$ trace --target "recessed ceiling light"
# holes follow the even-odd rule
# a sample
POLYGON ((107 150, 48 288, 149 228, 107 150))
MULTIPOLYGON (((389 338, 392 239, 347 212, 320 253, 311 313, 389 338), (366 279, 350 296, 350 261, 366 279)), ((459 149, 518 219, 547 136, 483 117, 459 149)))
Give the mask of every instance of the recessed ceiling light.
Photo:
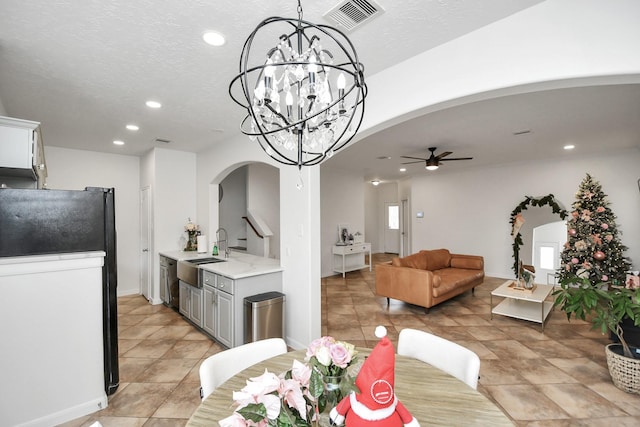
POLYGON ((128 124, 127 126, 126 124, 126 129, 133 131, 138 131, 139 129, 140 128, 136 125, 132 124, 128 124))
POLYGON ((575 148, 575 146, 571 144, 567 145, 566 144, 563 148, 566 150, 571 150, 575 148))
POLYGON ((213 31, 208 31, 210 32, 206 32, 203 36, 203 40, 208 44, 214 46, 220 46, 224 45, 226 41, 224 36, 221 34, 217 32, 213 31))
POLYGON ((380 182, 379 180, 372 180, 371 183, 372 185, 377 186, 381 183, 380 182))
POLYGON ((404 168, 400 168, 399 171, 402 172, 406 172, 407 169, 403 167, 404 168))
POLYGON ((125 143, 124 141, 118 140, 114 140, 113 143, 115 145, 124 145, 125 143))
POLYGON ((161 108, 162 104, 156 101, 151 101, 151 100, 146 102, 146 105, 151 108, 158 109, 156 108, 161 108))

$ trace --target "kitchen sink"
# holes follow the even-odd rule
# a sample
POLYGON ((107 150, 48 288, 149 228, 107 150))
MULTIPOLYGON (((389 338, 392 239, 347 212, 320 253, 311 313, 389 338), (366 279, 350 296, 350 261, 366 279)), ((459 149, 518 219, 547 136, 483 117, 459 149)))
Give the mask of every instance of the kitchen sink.
POLYGON ((201 277, 202 275, 198 266, 200 265, 227 261, 224 259, 209 257, 210 258, 198 258, 187 260, 182 260, 178 261, 177 272, 178 279, 192 286, 200 288, 202 287, 202 281, 201 277))
POLYGON ((221 262, 225 262, 226 260, 218 258, 197 258, 195 259, 187 260, 187 262, 198 265, 200 264, 204 264, 221 262))

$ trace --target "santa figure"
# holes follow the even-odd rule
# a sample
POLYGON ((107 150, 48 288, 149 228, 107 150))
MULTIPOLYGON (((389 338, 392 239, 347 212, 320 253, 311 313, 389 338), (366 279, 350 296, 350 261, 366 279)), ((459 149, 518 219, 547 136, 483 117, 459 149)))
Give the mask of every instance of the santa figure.
POLYGON ((394 381, 395 351, 392 344, 386 336, 386 327, 377 326, 375 333, 380 340, 364 363, 358 374, 355 382, 361 393, 352 392, 341 401, 330 413, 330 418, 332 422, 338 425, 344 424, 348 427, 420 427, 419 423, 398 400, 394 391, 394 381))

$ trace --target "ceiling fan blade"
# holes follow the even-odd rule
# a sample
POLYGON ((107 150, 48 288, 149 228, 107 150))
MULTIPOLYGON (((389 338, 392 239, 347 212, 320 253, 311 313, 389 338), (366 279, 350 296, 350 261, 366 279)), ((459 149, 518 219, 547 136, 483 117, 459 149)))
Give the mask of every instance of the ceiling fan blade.
POLYGON ((439 160, 440 160, 444 157, 448 156, 452 154, 452 152, 448 151, 446 152, 444 152, 434 157, 439 160))
POLYGON ((444 159, 440 159, 440 161, 448 161, 465 160, 470 160, 474 158, 472 157, 467 157, 463 158, 456 158, 444 159))
POLYGON ((420 160, 418 161, 404 162, 401 164, 408 164, 423 163, 426 161, 424 160, 420 160))
POLYGON ((424 158, 420 158, 408 156, 401 156, 399 157, 405 158, 419 160, 425 161, 428 159, 424 158))

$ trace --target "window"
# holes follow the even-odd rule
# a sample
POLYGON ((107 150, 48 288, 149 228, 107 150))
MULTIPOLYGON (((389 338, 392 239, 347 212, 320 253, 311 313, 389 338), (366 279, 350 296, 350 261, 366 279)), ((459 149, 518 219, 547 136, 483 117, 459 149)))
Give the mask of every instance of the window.
POLYGON ((399 228, 399 206, 397 205, 389 205, 388 208, 388 229, 393 230, 398 230, 399 228))
POLYGON ((540 269, 553 270, 555 269, 555 261, 556 257, 555 252, 555 248, 551 246, 540 246, 539 251, 540 269))

